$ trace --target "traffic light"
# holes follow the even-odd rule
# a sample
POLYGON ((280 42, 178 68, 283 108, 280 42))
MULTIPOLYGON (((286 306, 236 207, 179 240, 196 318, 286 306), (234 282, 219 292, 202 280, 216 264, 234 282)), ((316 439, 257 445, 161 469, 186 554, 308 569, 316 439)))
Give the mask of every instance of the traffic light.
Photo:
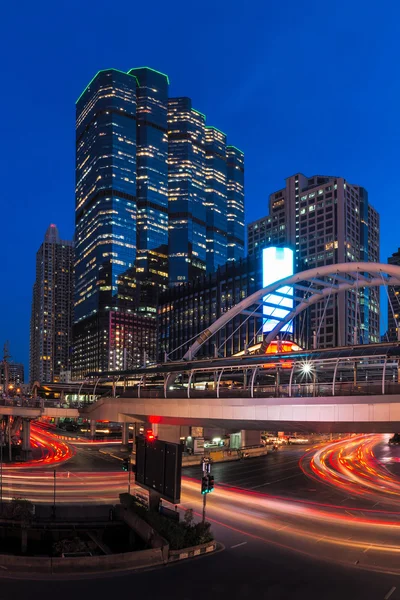
POLYGON ((146 432, 146 439, 148 442, 152 442, 156 440, 157 438, 157 436, 155 436, 152 430, 153 429, 147 429, 146 432))
POLYGON ((207 492, 210 493, 210 492, 214 491, 214 476, 210 475, 208 477, 208 488, 207 492))
POLYGON ((130 462, 129 458, 124 458, 122 462, 122 470, 127 472, 129 469, 129 462, 130 462))
POLYGON ((201 494, 203 495, 208 493, 208 477, 202 477, 201 484, 201 494))

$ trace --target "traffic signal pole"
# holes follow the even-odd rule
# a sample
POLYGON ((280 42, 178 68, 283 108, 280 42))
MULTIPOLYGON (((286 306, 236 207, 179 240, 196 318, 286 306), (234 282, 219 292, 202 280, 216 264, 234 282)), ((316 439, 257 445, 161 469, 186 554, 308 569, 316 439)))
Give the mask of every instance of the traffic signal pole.
POLYGON ((203 508, 202 521, 203 525, 205 523, 206 515, 206 502, 207 494, 203 494, 203 508))
POLYGON ((207 494, 213 491, 214 487, 214 478, 211 474, 211 459, 207 457, 203 457, 202 466, 203 474, 201 482, 201 492, 203 496, 203 507, 202 522, 204 525, 206 518, 206 500, 207 494))

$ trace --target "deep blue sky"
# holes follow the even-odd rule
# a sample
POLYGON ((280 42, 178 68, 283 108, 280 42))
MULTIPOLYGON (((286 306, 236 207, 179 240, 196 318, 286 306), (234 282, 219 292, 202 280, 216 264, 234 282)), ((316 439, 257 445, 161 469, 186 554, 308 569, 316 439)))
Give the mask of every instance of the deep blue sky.
POLYGON ((400 246, 399 215, 400 4, 392 1, 373 2, 342 0, 332 2, 298 0, 270 1, 206 0, 195 3, 181 0, 144 2, 91 0, 4 2, 0 21, 1 79, 2 98, 0 159, 2 211, 1 232, 2 256, 0 308, 0 343, 9 338, 13 358, 28 363, 31 287, 34 279, 35 255, 49 222, 56 222, 63 238, 72 238, 74 217, 74 101, 98 69, 113 67, 123 70, 146 65, 169 74, 172 95, 192 96, 193 106, 207 115, 208 122, 227 133, 229 142, 245 151, 246 171, 246 222, 262 216, 267 212, 268 194, 283 186, 284 178, 300 170, 308 176, 317 173, 339 175, 368 189, 370 200, 381 213, 381 261, 400 246))

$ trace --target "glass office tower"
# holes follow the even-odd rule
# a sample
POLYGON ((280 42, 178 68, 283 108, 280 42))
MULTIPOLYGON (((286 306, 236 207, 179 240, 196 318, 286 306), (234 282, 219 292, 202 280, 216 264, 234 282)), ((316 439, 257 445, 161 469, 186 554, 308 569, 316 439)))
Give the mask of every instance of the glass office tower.
POLYGON ((87 372, 117 370, 137 366, 157 355, 156 321, 158 297, 168 286, 187 281, 206 271, 210 273, 227 261, 230 241, 237 245, 231 259, 243 256, 244 234, 228 225, 228 218, 243 222, 239 204, 243 208, 243 155, 226 147, 226 136, 217 130, 205 125, 205 116, 193 109, 190 98, 168 98, 169 81, 166 75, 146 66, 124 72, 113 69, 99 71, 77 100, 76 147, 76 194, 74 336, 73 377, 81 380, 87 372), (236 201, 235 213, 227 208, 236 201))
POLYGON ((210 274, 229 260, 238 260, 244 256, 244 154, 232 146, 226 146, 226 135, 214 127, 205 125, 206 116, 192 108, 192 103, 190 98, 170 98, 168 105, 169 146, 168 150, 169 178, 169 286, 186 282, 205 273, 210 274))
POLYGON ((143 68, 125 73, 112 69, 99 72, 83 92, 77 103, 76 158, 76 251, 74 337, 74 377, 81 378, 89 371, 102 371, 127 367, 142 362, 144 355, 150 353, 155 343, 155 320, 156 306, 153 294, 141 293, 147 282, 146 276, 161 265, 160 272, 165 275, 152 278, 151 285, 155 287, 166 279, 164 262, 167 244, 166 214, 167 210, 166 122, 168 81, 165 75, 143 68))
POLYGON ((244 216, 244 152, 233 146, 226 146, 227 180, 227 260, 232 261, 241 259, 244 255, 244 239, 245 235, 244 216))
POLYGON ((227 174, 226 151, 226 135, 214 127, 207 126, 205 130, 206 154, 206 196, 207 218, 206 269, 207 273, 212 273, 220 266, 224 265, 227 261, 227 174))
POLYGON ((137 93, 137 110, 136 114, 137 124, 136 176, 137 194, 137 241, 136 274, 139 291, 139 311, 144 314, 155 314, 159 290, 168 287, 168 267, 167 263, 168 241, 168 139, 167 110, 169 81, 167 76, 149 68, 134 68, 128 73, 136 76, 138 84, 137 93))
POLYGON ((206 267, 206 207, 205 162, 205 116, 192 109, 192 103, 190 98, 173 98, 168 101, 168 117, 169 141, 168 156, 169 178, 169 281, 172 285, 189 280, 205 271, 206 267))

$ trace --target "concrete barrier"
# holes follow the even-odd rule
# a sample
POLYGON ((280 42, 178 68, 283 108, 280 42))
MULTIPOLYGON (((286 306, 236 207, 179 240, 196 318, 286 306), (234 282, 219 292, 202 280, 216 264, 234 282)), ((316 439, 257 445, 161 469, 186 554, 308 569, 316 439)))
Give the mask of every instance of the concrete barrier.
MULTIPOLYGON (((246 458, 257 457, 267 455, 269 451, 264 445, 256 448, 240 449, 233 449, 213 450, 206 452, 204 456, 210 457, 214 463, 240 460, 243 456, 246 458)), ((204 455, 190 455, 182 457, 182 467, 197 465, 201 464, 204 455)))
POLYGON ((120 516, 144 541, 153 547, 146 550, 96 556, 67 558, 33 557, 0 554, 0 567, 4 572, 4 576, 8 573, 34 573, 38 575, 49 576, 61 574, 77 574, 137 569, 164 565, 168 563, 207 554, 216 550, 218 544, 214 541, 196 546, 179 550, 170 550, 168 542, 149 525, 129 508, 130 500, 128 494, 121 494, 122 505, 115 507, 120 516))
POLYGON ((50 559, 51 563, 52 573, 56 574, 61 573, 71 573, 105 571, 109 571, 123 569, 133 569, 159 565, 165 562, 161 548, 151 548, 146 550, 131 552, 120 554, 86 557, 72 558, 56 558, 50 559))
POLYGON ((190 558, 201 555, 209 553, 215 551, 217 547, 217 542, 214 541, 199 545, 192 547, 186 548, 179 550, 169 550, 169 562, 173 562, 184 559, 190 558))

